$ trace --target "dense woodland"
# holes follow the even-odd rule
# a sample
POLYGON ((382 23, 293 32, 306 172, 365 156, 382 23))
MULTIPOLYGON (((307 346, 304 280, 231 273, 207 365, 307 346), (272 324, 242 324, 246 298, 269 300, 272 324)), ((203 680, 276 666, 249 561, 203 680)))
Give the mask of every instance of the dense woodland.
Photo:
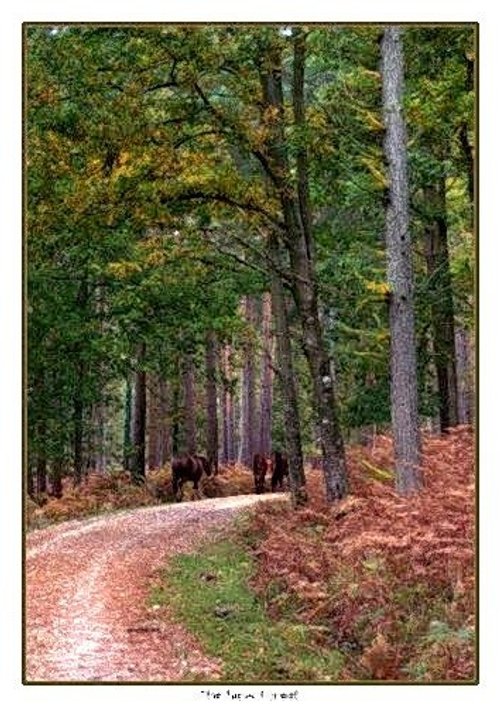
POLYGON ((222 677, 232 680, 351 680, 471 681, 475 673, 474 445, 475 385, 474 257, 476 36, 473 25, 439 26, 66 26, 30 25, 25 30, 25 108, 27 383, 27 505, 29 527, 118 508, 174 501, 172 472, 182 455, 204 455, 215 472, 201 484, 202 495, 213 497, 254 492, 255 457, 288 456, 290 504, 282 494, 258 505, 222 544, 171 564, 165 586, 155 587, 155 609, 163 601, 197 635, 206 651, 224 662, 222 677))
POLYGON ((473 248, 475 43, 473 27, 284 27, 270 26, 126 27, 30 26, 26 31, 26 105, 28 388, 28 493, 61 495, 63 476, 79 484, 91 470, 103 473, 126 467, 136 483, 180 453, 204 452, 214 464, 251 464, 254 453, 288 452, 295 502, 306 501, 304 461, 321 456, 327 500, 340 499, 348 490, 344 443, 365 440, 392 427, 396 445, 397 484, 403 494, 419 488, 420 429, 441 432, 472 420, 474 412, 473 248))

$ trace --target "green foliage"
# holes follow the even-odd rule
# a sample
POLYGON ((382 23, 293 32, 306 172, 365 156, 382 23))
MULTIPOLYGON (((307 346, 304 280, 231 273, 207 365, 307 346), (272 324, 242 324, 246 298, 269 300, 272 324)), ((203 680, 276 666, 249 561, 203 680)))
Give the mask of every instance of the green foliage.
POLYGON ((205 650, 222 661, 221 679, 231 681, 334 681, 343 663, 343 657, 335 650, 322 649, 314 646, 308 628, 291 620, 272 621, 266 614, 262 604, 247 586, 253 570, 253 562, 245 551, 232 541, 225 540, 206 547, 199 553, 175 557, 160 584, 153 590, 150 600, 152 604, 166 604, 174 613, 200 640, 205 650))
MULTIPOLYGON (((277 117, 261 109, 259 69, 265 47, 271 46, 283 55, 286 134, 293 174, 298 153, 307 152, 316 267, 326 335, 335 363, 342 424, 347 427, 389 423, 388 330, 383 240, 385 169, 383 162, 378 27, 306 28, 306 124, 293 125, 291 99, 292 41, 275 27, 28 27, 26 31, 27 125, 27 213, 29 381, 29 432, 31 461, 44 449, 50 462, 63 458, 68 465, 76 432, 75 397, 82 396, 84 436, 93 434, 92 409, 106 402, 117 420, 122 414, 117 392, 135 368, 134 351, 139 340, 146 342, 145 368, 176 380, 179 356, 189 347, 201 368, 205 332, 212 330, 235 347, 235 361, 247 333, 237 306, 245 294, 259 295, 270 286, 265 250, 265 231, 281 222, 279 199, 264 170, 268 137, 277 117)), ((429 328, 431 311, 420 238, 427 224, 438 216, 421 195, 425 186, 444 174, 454 300, 458 323, 470 329, 473 323, 472 289, 474 274, 471 210, 467 190, 467 167, 460 141, 463 128, 472 140, 474 95, 468 78, 475 53, 471 28, 410 28, 404 35, 407 69, 406 110, 409 124, 418 329, 422 342, 429 328)), ((296 322, 292 323, 305 447, 315 450, 314 413, 308 400, 309 383, 296 322)), ((435 407, 431 381, 432 362, 423 343, 419 349, 421 412, 430 415, 435 407)), ((277 392, 274 425, 278 442, 284 437, 277 392)))

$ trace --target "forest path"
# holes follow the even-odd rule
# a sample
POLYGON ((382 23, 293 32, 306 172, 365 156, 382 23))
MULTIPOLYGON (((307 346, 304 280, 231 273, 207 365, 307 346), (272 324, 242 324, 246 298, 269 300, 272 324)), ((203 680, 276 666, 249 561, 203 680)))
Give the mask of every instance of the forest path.
POLYGON ((217 679, 220 675, 218 661, 204 655, 194 637, 168 617, 168 609, 147 607, 147 600, 152 581, 173 555, 191 551, 211 533, 227 526, 239 511, 260 501, 283 499, 283 495, 266 494, 207 499, 201 501, 142 508, 113 515, 71 522, 30 533, 26 541, 26 676, 27 682, 82 681, 178 681, 187 673, 203 675, 208 679, 217 679))

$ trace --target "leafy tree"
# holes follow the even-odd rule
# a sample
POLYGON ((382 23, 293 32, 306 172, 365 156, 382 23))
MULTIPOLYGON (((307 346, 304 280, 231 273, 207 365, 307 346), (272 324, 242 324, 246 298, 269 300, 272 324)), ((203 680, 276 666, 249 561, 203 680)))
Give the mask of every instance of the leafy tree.
MULTIPOLYGON (((296 504, 304 499, 303 453, 324 452, 327 499, 342 498, 347 488, 342 435, 367 425, 388 426, 391 418, 389 379, 389 297, 392 287, 385 270, 384 220, 388 186, 384 161, 378 34, 377 27, 168 27, 27 27, 27 178, 29 465, 30 490, 60 492, 61 476, 70 472, 78 483, 90 467, 121 466, 124 457, 139 482, 147 464, 165 463, 167 448, 173 453, 200 446, 216 461, 216 421, 221 423, 221 460, 231 462, 242 439, 236 423, 242 400, 238 384, 251 341, 253 365, 265 347, 258 324, 245 321, 239 302, 259 300, 272 289, 275 381, 272 409, 273 442, 285 443, 289 453, 296 504), (189 425, 184 412, 182 371, 190 358, 195 375, 189 425), (214 373, 214 344, 220 346, 220 380, 214 373), (219 384, 219 408, 214 415, 214 382, 219 384)), ((471 207, 473 163, 473 31, 465 26, 405 29, 407 67, 405 101, 409 135, 411 229, 417 234, 413 249, 420 416, 429 417, 439 407, 443 426, 464 418, 465 368, 457 362, 458 384, 451 382, 453 328, 466 344, 473 325, 473 263, 471 207), (425 243, 433 245, 433 260, 426 256, 425 243), (435 391, 434 377, 443 380, 448 380, 435 391)), ((261 394, 261 423, 268 413, 269 382, 254 373, 255 403, 261 394)), ((246 433, 257 434, 258 414, 254 424, 243 424, 246 433)))

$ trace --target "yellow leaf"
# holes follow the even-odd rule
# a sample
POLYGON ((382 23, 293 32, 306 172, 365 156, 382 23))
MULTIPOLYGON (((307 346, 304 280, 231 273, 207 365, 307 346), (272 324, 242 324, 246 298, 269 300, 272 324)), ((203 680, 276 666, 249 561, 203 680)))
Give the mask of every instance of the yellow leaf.
POLYGON ((383 282, 367 281, 366 284, 366 288, 370 291, 377 294, 384 296, 390 293, 390 287, 387 282, 383 282))
POLYGON ((375 183, 380 189, 384 189, 388 187, 388 182, 385 175, 379 167, 374 162, 372 158, 366 157, 362 157, 361 161, 367 168, 374 179, 375 183))

